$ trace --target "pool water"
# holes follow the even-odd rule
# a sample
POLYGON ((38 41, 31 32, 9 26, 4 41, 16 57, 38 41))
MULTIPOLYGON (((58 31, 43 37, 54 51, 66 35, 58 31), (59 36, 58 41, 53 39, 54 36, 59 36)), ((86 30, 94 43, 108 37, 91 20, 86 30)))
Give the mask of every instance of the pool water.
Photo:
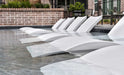
POLYGON ((45 66, 45 65, 61 61, 70 59, 78 57, 71 54, 66 54, 68 53, 56 55, 43 57, 32 58, 28 51, 26 50, 26 46, 29 46, 34 44, 36 43, 28 44, 21 44, 21 41, 20 43, 19 39, 24 38, 31 37, 29 36, 25 34, 24 34, 17 29, 9 29, 5 30, 0 30, 0 75, 43 75, 40 71, 40 67, 45 66))

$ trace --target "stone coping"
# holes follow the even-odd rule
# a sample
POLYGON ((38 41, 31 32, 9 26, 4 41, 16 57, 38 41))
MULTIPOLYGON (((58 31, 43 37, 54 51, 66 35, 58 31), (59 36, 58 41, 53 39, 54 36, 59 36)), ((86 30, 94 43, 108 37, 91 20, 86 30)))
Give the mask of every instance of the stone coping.
POLYGON ((53 12, 57 11, 58 12, 59 11, 60 12, 64 11, 64 8, 0 8, 0 12, 53 12))
MULTIPOLYGON (((113 25, 99 25, 95 26, 93 30, 90 32, 99 32, 108 33, 113 27, 113 25)), ((48 26, 43 25, 45 26, 42 26, 38 25, 40 26, 36 25, 31 25, 33 26, 29 25, 31 26, 0 26, 0 29, 18 29, 22 27, 28 27, 41 28, 51 28, 53 26, 51 25, 46 25, 48 26)))

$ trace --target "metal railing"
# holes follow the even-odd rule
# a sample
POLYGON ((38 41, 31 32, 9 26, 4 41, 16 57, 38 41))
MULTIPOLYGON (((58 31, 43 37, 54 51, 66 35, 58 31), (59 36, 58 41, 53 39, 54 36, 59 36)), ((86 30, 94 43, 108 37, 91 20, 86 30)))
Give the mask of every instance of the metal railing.
POLYGON ((101 23, 102 25, 104 21, 104 19, 110 19, 110 25, 111 25, 115 24, 114 25, 118 22, 116 21, 119 21, 124 15, 118 15, 120 14, 116 15, 104 15, 102 20, 101 23))

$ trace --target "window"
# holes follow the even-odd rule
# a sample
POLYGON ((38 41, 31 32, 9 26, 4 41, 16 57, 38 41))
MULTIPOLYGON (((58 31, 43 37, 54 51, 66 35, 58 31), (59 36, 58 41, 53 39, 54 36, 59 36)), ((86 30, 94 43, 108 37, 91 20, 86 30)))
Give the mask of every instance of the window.
POLYGON ((103 0, 103 15, 107 15, 107 0, 103 0))
MULTIPOLYGON (((57 3, 58 1, 57 6, 58 7, 64 7, 65 5, 65 0, 58 0, 57 3)), ((70 0, 67 0, 67 5, 71 4, 70 3, 70 0)))
POLYGON ((98 11, 98 0, 95 0, 95 11, 98 11))
POLYGON ((103 15, 112 14, 116 14, 120 13, 120 0, 103 0, 103 15))

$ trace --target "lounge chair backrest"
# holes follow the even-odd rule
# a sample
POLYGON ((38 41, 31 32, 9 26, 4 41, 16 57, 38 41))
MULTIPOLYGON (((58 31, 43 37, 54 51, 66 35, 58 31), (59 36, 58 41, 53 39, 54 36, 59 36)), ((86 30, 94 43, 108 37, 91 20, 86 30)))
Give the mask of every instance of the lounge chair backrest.
MULTIPOLYGON (((92 64, 104 67, 112 71, 112 69, 115 73, 119 72, 120 73, 124 73, 124 63, 123 65, 124 61, 124 49, 123 51, 124 47, 124 46, 118 45, 114 46, 111 46, 99 49, 89 53, 81 57, 82 60, 91 64, 92 62, 92 64)), ((119 75, 124 75, 122 74, 116 74, 119 75)))
POLYGON ((124 38, 124 17, 122 17, 119 21, 112 29, 108 34, 108 36, 112 36, 113 37, 114 36, 116 38, 124 38))
POLYGON ((83 16, 85 17, 77 17, 71 24, 67 29, 68 32, 76 31, 80 26, 87 18, 87 16, 83 16))
POLYGON ((93 28, 96 24, 97 26, 97 23, 100 23, 98 22, 102 20, 102 16, 100 16, 94 17, 92 16, 90 17, 80 26, 76 32, 80 33, 83 32, 90 32, 93 28))
POLYGON ((57 30, 61 24, 66 20, 64 19, 60 19, 52 26, 52 30, 57 30))
POLYGON ((69 25, 74 21, 74 17, 72 18, 68 18, 62 23, 58 29, 60 31, 66 30, 69 25))

